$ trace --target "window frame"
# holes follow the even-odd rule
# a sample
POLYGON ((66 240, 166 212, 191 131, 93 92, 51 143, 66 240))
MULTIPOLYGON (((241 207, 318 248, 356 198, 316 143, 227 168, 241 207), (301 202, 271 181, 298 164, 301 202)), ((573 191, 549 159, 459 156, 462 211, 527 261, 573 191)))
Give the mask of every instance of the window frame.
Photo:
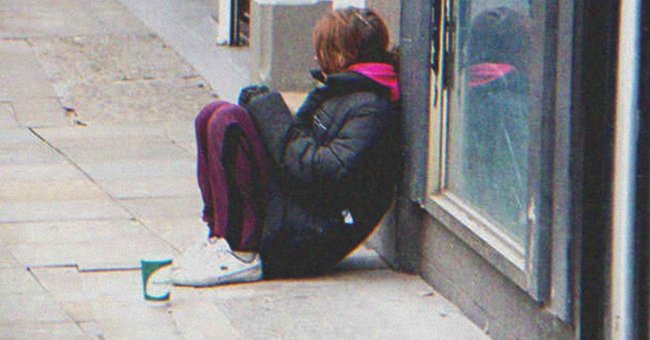
POLYGON ((443 225, 493 266, 540 303, 549 300, 564 320, 570 318, 570 299, 565 298, 570 295, 569 274, 570 268, 568 251, 557 257, 551 257, 551 245, 554 251, 569 250, 571 190, 565 185, 569 182, 569 162, 571 145, 569 108, 556 105, 556 100, 570 98, 570 89, 562 88, 559 81, 566 81, 571 71, 570 66, 572 33, 571 28, 573 6, 564 3, 540 1, 531 1, 532 44, 543 49, 532 61, 532 82, 544 85, 533 88, 531 107, 538 110, 531 115, 531 133, 529 171, 529 194, 533 203, 529 215, 527 246, 521 247, 452 194, 444 191, 446 155, 446 137, 448 122, 450 90, 448 85, 453 83, 453 60, 451 51, 456 17, 453 11, 457 8, 453 0, 433 0, 431 7, 438 2, 441 11, 431 10, 429 19, 440 16, 437 21, 433 21, 429 40, 438 45, 437 54, 433 48, 429 60, 432 66, 438 62, 437 73, 431 72, 430 77, 429 131, 428 136, 425 183, 419 199, 424 209, 443 225), (551 296, 551 276, 555 277, 560 289, 551 296), (569 39, 558 38, 557 32, 569 33, 569 39), (570 10, 568 15, 560 11, 561 7, 570 10), (439 41, 435 39, 436 32, 440 32, 439 41), (563 207, 557 206, 558 202, 569 205, 563 207), (561 273, 554 269, 561 265, 561 273), (559 302, 558 295, 565 299, 559 302), (556 76, 556 71, 563 72, 556 76))

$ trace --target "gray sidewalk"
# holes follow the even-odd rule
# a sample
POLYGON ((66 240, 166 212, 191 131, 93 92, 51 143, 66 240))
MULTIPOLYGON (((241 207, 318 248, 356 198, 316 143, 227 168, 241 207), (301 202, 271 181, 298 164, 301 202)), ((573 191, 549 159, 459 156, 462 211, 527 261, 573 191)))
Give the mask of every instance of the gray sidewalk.
POLYGON ((392 272, 373 252, 363 247, 331 274, 322 277, 297 280, 279 280, 204 289, 174 289, 169 305, 155 307, 142 301, 139 265, 140 258, 174 255, 188 245, 205 237, 206 229, 198 218, 201 206, 195 175, 193 128, 192 119, 199 109, 218 95, 231 98, 235 87, 245 81, 234 72, 245 67, 246 49, 228 49, 208 43, 209 13, 195 14, 205 1, 195 1, 67 0, 5 0, 0 3, 0 339, 67 338, 181 338, 194 339, 336 338, 477 339, 485 336, 453 306, 416 276, 392 272), (219 65, 234 65, 231 71, 214 77, 219 65), (186 34, 193 26, 194 36, 186 34))

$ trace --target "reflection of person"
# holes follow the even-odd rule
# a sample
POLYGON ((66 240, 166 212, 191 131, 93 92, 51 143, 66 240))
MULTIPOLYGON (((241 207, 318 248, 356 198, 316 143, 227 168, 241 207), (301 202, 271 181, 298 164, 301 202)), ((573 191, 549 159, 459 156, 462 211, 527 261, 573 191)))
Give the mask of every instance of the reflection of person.
POLYGON ((491 217, 512 232, 515 238, 525 239, 525 228, 519 227, 525 223, 525 211, 527 207, 528 167, 528 80, 526 74, 527 60, 530 42, 525 15, 505 7, 500 7, 483 12, 475 18, 470 34, 467 56, 469 64, 467 79, 465 130, 465 150, 466 154, 465 177, 470 199, 485 215, 491 217))
POLYGON ((316 274, 331 268, 368 236, 388 208, 393 195, 391 187, 396 181, 398 155, 396 102, 399 95, 393 55, 387 51, 389 40, 385 24, 374 11, 349 8, 328 13, 318 24, 313 33, 317 59, 322 69, 318 74, 324 84, 311 91, 294 116, 290 114, 280 95, 260 86, 246 87, 240 94, 240 106, 218 101, 206 107, 196 119, 199 183, 205 207, 203 217, 210 229, 210 239, 190 249, 174 261, 173 280, 176 285, 204 286, 230 282, 252 281, 267 277, 316 274))

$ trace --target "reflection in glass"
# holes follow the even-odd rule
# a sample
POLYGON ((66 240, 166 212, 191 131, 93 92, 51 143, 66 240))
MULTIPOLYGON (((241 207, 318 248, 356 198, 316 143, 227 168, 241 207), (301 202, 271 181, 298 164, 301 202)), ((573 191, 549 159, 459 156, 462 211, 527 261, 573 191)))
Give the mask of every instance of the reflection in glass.
POLYGON ((526 12, 506 7, 487 8, 486 2, 482 0, 479 13, 470 13, 471 27, 461 27, 461 32, 469 32, 456 45, 466 47, 457 53, 459 82, 454 103, 450 115, 448 180, 447 187, 522 246, 527 236, 528 176, 528 151, 529 139, 528 116, 528 98, 529 88, 527 71, 530 42, 526 12))

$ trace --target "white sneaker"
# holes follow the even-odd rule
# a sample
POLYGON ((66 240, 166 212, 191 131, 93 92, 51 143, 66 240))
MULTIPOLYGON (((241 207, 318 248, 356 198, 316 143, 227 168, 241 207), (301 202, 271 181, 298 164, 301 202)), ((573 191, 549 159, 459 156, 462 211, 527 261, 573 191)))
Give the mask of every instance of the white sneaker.
POLYGON ((175 258, 172 270, 172 281, 174 285, 181 286, 191 286, 198 287, 240 282, 248 282, 261 280, 263 275, 262 270, 262 263, 257 253, 249 253, 240 255, 232 251, 225 238, 213 238, 189 249, 177 260, 175 258))

